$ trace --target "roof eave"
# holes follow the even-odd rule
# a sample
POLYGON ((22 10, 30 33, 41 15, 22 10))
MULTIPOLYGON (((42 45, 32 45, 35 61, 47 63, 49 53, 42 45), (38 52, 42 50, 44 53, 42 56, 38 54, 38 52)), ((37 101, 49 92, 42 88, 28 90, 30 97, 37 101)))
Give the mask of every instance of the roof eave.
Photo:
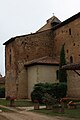
POLYGON ((15 39, 15 37, 10 39, 4 43, 2 44, 5 45, 6 45, 14 41, 15 39))
POLYGON ((39 63, 35 62, 35 63, 26 64, 23 66, 27 67, 37 65, 48 65, 53 66, 51 65, 55 66, 59 66, 59 64, 57 63, 39 63))
POLYGON ((52 30, 55 30, 71 22, 80 17, 80 12, 67 19, 59 24, 52 28, 52 30))
POLYGON ((80 70, 80 64, 75 64, 71 63, 73 64, 69 64, 62 66, 62 68, 60 69, 67 70, 80 70))

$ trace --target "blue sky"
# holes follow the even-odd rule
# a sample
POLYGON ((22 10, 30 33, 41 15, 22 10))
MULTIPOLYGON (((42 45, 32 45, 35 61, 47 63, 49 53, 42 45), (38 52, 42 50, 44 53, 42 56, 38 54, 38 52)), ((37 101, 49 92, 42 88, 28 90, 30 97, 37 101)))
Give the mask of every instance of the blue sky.
POLYGON ((0 73, 3 75, 5 75, 5 52, 4 48, 3 43, 12 37, 14 37, 18 35, 21 35, 31 33, 36 31, 46 23, 46 20, 53 16, 53 12, 56 17, 57 17, 62 21, 63 21, 75 14, 79 12, 80 12, 80 0, 0 0, 0 43, 1 41, 0 48, 1 53, 0 56, 0 73))

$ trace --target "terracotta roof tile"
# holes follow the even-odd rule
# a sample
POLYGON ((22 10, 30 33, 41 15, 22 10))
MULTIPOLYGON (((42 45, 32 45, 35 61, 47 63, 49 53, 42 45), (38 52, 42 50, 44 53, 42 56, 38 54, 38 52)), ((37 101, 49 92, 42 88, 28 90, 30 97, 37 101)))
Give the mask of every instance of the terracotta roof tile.
POLYGON ((25 66, 29 66, 35 64, 44 64, 55 65, 59 65, 59 59, 46 56, 47 57, 38 58, 40 59, 35 59, 31 61, 25 63, 25 66))
POLYGON ((1 77, 0 80, 0 84, 5 84, 5 77, 1 77))

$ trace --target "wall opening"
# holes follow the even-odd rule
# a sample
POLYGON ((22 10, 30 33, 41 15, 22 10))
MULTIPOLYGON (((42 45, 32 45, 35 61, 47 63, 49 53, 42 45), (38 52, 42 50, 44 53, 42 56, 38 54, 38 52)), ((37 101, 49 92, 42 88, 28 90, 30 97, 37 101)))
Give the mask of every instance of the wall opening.
POLYGON ((59 70, 57 70, 56 73, 56 78, 58 81, 59 77, 59 70))
POLYGON ((69 28, 69 35, 71 35, 71 28, 69 28))
POLYGON ((70 56, 70 63, 73 63, 73 58, 74 57, 70 56))
POLYGON ((11 48, 10 51, 10 57, 9 55, 10 62, 10 66, 11 64, 11 48))

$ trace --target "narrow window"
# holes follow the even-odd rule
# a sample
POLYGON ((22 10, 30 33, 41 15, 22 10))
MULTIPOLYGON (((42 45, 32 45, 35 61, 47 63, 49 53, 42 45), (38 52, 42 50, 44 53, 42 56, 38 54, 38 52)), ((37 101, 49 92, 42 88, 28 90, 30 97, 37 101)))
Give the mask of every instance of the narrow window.
POLYGON ((11 64, 11 48, 10 51, 10 57, 9 55, 10 61, 10 66, 11 64))
POLYGON ((69 35, 71 35, 71 27, 69 30, 69 35))
POLYGON ((68 49, 67 52, 68 54, 68 49))
POLYGON ((58 81, 59 78, 59 70, 56 71, 56 77, 58 81))
POLYGON ((75 43, 72 45, 75 46, 75 43))
POLYGON ((70 63, 73 63, 73 58, 74 57, 70 56, 70 63))

